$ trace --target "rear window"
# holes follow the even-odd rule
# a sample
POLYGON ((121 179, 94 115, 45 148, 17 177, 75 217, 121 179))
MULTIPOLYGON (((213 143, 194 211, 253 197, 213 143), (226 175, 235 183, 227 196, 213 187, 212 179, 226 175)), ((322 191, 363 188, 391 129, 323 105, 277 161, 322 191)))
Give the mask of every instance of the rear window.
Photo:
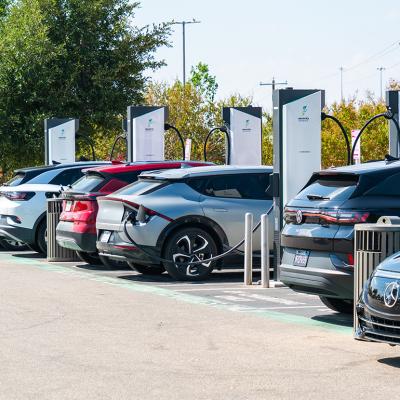
POLYGON ((295 198, 298 200, 312 200, 313 198, 316 200, 348 200, 355 190, 358 182, 358 176, 346 176, 334 175, 332 176, 320 176, 313 182, 299 193, 295 198))
POLYGON ((167 183, 166 181, 156 180, 141 180, 141 179, 115 192, 115 194, 124 195, 142 195, 156 190, 163 186, 167 183))
POLYGON ((93 191, 97 186, 103 182, 105 178, 102 176, 98 174, 86 174, 79 179, 75 182, 72 185, 71 191, 84 193, 93 191))
POLYGON ((19 173, 17 174, 7 182, 6 183, 7 186, 15 186, 20 185, 25 176, 25 174, 23 173, 19 173))
POLYGON ((388 177, 384 179, 365 193, 366 196, 400 196, 400 173, 398 173, 388 177))

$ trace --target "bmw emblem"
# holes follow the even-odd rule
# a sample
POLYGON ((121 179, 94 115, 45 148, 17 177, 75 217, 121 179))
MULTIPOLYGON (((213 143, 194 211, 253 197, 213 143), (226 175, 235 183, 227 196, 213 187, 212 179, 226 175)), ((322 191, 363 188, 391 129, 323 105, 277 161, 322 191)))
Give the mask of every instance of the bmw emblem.
POLYGON ((301 224, 303 221, 303 215, 301 210, 298 210, 296 213, 296 220, 297 224, 301 224))
POLYGON ((385 290, 384 293, 384 302, 386 306, 390 308, 394 307, 397 302, 399 294, 399 284, 396 282, 392 282, 387 285, 385 290))

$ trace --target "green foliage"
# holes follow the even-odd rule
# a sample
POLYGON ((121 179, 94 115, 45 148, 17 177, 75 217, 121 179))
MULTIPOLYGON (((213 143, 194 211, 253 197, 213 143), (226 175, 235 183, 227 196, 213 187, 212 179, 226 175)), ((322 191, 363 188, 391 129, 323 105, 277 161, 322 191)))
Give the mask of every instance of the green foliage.
MULTIPOLYGON (((357 102, 355 98, 351 99, 347 102, 334 103, 324 111, 330 113, 340 120, 348 134, 351 143, 351 138, 350 134, 351 130, 361 129, 368 120, 375 115, 387 111, 384 102, 378 102, 371 97, 364 101, 357 102)), ((330 120, 324 120, 322 127, 322 167, 327 168, 333 166, 337 166, 346 165, 346 150, 345 141, 342 133, 334 121, 330 120)), ((388 152, 388 121, 384 118, 379 118, 372 123, 364 132, 361 138, 361 153, 363 162, 376 159, 383 159, 388 152)))
POLYGON ((213 102, 218 88, 218 85, 216 81, 216 77, 210 74, 208 65, 200 62, 196 66, 191 68, 191 74, 190 81, 195 88, 210 102, 213 102))
POLYGON ((98 138, 97 131, 111 138, 120 127, 121 115, 125 115, 128 104, 140 104, 143 100, 143 91, 147 79, 144 72, 158 68, 164 64, 153 57, 158 47, 166 45, 170 29, 168 24, 138 28, 133 25, 135 11, 140 4, 126 0, 17 0, 12 3, 4 19, 0 41, 0 148, 2 168, 6 171, 17 166, 41 163, 43 159, 43 119, 51 117, 80 117, 80 133, 98 138), (18 147, 18 159, 15 151, 18 147))

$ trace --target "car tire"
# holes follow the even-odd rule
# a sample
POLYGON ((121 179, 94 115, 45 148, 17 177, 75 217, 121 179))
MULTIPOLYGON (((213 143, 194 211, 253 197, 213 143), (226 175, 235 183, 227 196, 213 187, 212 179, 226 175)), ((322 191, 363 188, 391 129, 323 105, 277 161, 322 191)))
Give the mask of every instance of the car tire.
POLYGON ((341 313, 348 314, 352 314, 354 305, 352 300, 339 299, 335 298, 330 298, 322 296, 319 296, 323 304, 332 310, 341 313))
POLYGON ((36 235, 36 244, 38 248, 40 253, 47 255, 47 224, 46 220, 43 220, 39 225, 36 235))
POLYGON ((28 246, 24 243, 16 241, 11 239, 1 238, 0 241, 0 247, 1 247, 8 251, 23 251, 28 249, 28 246))
POLYGON ((99 258, 102 264, 106 267, 112 269, 118 269, 125 268, 127 267, 127 263, 125 261, 121 261, 115 260, 105 256, 99 255, 99 258))
POLYGON ((77 256, 84 262, 90 265, 100 265, 103 263, 102 262, 97 254, 98 253, 89 253, 81 251, 76 251, 77 256))
POLYGON ((40 253, 41 251, 39 247, 35 244, 29 244, 27 245, 29 249, 35 252, 40 253))
MULTIPOLYGON (((197 227, 181 228, 170 236, 165 246, 164 257, 168 260, 173 260, 179 263, 187 263, 190 261, 199 261, 210 258, 218 254, 218 249, 215 241, 209 233, 202 229, 197 227)), ((198 281, 207 279, 212 271, 216 262, 211 261, 205 264, 199 264, 191 266, 178 265, 173 262, 164 262, 163 264, 166 270, 171 277, 177 280, 190 281, 198 281)))
POLYGON ((162 265, 158 266, 149 266, 139 265, 134 263, 130 261, 127 262, 127 263, 131 269, 144 275, 161 275, 164 271, 165 273, 165 269, 162 265))

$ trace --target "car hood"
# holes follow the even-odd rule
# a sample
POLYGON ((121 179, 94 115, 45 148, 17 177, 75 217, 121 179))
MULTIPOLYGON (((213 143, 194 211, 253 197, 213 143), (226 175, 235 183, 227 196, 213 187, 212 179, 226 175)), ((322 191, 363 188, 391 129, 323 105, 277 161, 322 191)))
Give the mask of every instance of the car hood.
POLYGON ((24 184, 16 186, 1 186, 0 188, 0 192, 25 192, 23 191, 30 192, 52 192, 56 193, 59 192, 61 187, 59 185, 47 184, 32 184, 26 183, 28 184, 24 184))

